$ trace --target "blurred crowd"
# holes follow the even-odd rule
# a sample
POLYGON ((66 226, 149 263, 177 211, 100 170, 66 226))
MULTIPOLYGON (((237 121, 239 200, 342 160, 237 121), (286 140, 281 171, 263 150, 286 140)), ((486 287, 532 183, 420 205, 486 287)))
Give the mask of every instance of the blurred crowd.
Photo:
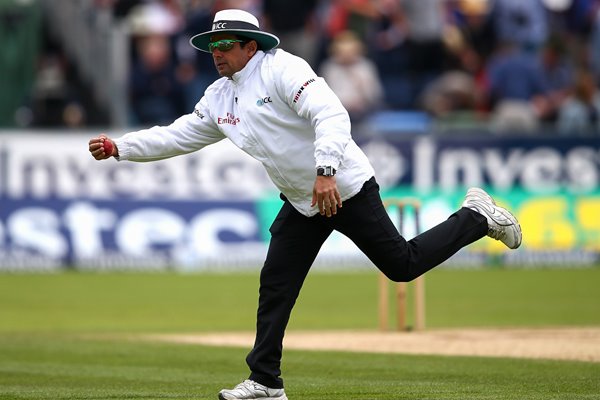
MULTIPOLYGON (((193 34, 209 30, 216 11, 227 8, 241 8, 259 16, 262 28, 277 35, 281 40, 280 47, 307 60, 339 96, 355 122, 359 123, 382 110, 422 112, 439 122, 484 122, 502 131, 539 132, 548 125, 565 134, 594 133, 600 135, 600 0, 212 0, 93 0, 96 8, 109 11, 115 20, 128 23, 132 36, 131 57, 128 86, 131 125, 164 124, 193 109, 206 87, 218 77, 209 54, 196 51, 187 43, 193 34)), ((50 58, 41 73, 51 74, 57 62, 50 58)), ((71 109, 71 119, 81 118, 79 108, 71 109)))

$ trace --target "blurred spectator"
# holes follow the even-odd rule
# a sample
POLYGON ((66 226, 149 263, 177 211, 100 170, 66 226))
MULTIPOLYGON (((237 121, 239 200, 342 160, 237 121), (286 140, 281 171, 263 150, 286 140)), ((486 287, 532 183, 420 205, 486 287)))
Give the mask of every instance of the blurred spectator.
POLYGON ((424 87, 443 71, 445 66, 443 61, 447 59, 443 39, 446 26, 446 3, 438 0, 402 0, 400 3, 407 36, 406 40, 408 61, 408 72, 413 85, 413 95, 415 99, 419 96, 424 87))
POLYGON ((446 3, 438 0, 406 0, 396 1, 384 0, 380 5, 381 16, 375 25, 375 31, 373 39, 375 58, 383 81, 386 94, 386 103, 394 108, 415 108, 418 97, 426 85, 435 78, 443 71, 447 53, 442 39, 446 25, 446 3))
POLYGON ((548 13, 546 8, 541 0, 494 0, 491 12, 495 24, 495 28, 500 42, 509 42, 514 43, 526 49, 538 49, 545 43, 548 38, 549 31, 548 26, 548 13))
MULTIPOLYGON (((82 92, 76 82, 78 78, 64 55, 58 49, 48 51, 40 57, 38 68, 32 91, 30 104, 31 114, 29 121, 19 121, 23 126, 30 125, 40 127, 80 127, 85 125, 87 117, 83 103, 82 92)), ((24 117, 23 112, 19 116, 24 117)))
POLYGON ((570 44, 577 44, 587 39, 594 19, 595 11, 600 4, 599 0, 542 0, 549 13, 548 22, 550 30, 553 34, 563 36, 569 40, 570 44))
POLYGON ((572 62, 568 59, 564 39, 560 36, 552 35, 541 51, 540 57, 542 68, 542 78, 547 91, 548 100, 549 102, 547 111, 543 117, 546 121, 553 122, 556 117, 556 112, 561 103, 564 101, 573 82, 573 67, 572 62))
POLYGON ((490 87, 490 97, 495 114, 495 121, 499 129, 518 129, 521 122, 524 129, 529 130, 536 128, 539 120, 547 115, 550 109, 550 103, 547 93, 540 61, 535 54, 524 50, 514 43, 502 43, 488 64, 488 72, 490 87))
POLYGON ((425 89, 423 93, 421 102, 423 109, 436 118, 445 118, 456 117, 459 113, 463 115, 467 112, 475 111, 476 95, 476 88, 475 81, 471 75, 463 71, 457 70, 453 70, 445 73, 435 80, 430 83, 425 89))
POLYGON ((127 17, 130 26, 131 32, 135 35, 139 36, 147 34, 152 34, 173 35, 178 32, 183 28, 184 22, 181 11, 177 8, 175 3, 171 0, 164 0, 162 1, 154 1, 142 2, 129 10, 127 17))
POLYGON ((175 66, 172 59, 170 42, 168 36, 158 35, 144 35, 136 39, 136 46, 138 57, 132 66, 130 73, 130 95, 134 124, 153 125, 168 124, 174 120, 183 113, 183 95, 182 88, 176 76, 175 66))
POLYGON ((176 64, 172 47, 171 38, 181 27, 181 22, 175 13, 160 3, 151 3, 138 6, 130 11, 128 18, 134 38, 134 55, 129 77, 129 93, 133 124, 153 125, 167 124, 171 122, 184 112, 184 100, 182 87, 176 73, 176 64))
POLYGON ((214 13, 212 6, 214 2, 213 0, 191 0, 185 13, 185 26, 181 34, 177 36, 176 45, 176 51, 178 63, 177 76, 183 87, 184 101, 184 107, 186 111, 191 111, 199 100, 208 86, 220 77, 219 76, 214 66, 212 57, 208 54, 199 51, 190 46, 189 41, 191 37, 199 32, 207 30, 212 24, 214 13))
POLYGON ((328 1, 321 1, 317 12, 321 27, 320 43, 319 44, 317 66, 327 57, 331 43, 338 34, 344 31, 351 31, 355 33, 361 41, 366 42, 374 21, 378 19, 381 11, 385 15, 385 2, 396 2, 397 0, 332 0, 328 1))
POLYGON ((490 90, 492 94, 492 99, 496 102, 508 99, 524 100, 527 101, 532 99, 533 97, 545 94, 542 68, 538 58, 533 54, 521 50, 511 43, 506 43, 500 46, 498 50, 490 60, 488 67, 490 82, 490 90))
POLYGON ((119 19, 125 18, 129 15, 130 11, 136 7, 144 2, 144 0, 96 0, 96 7, 111 7, 113 11, 113 15, 119 19))
POLYGON ((264 0, 210 0, 213 4, 212 3, 213 12, 215 13, 218 11, 226 9, 241 9, 256 15, 260 15, 262 6, 264 0))
POLYGON ((381 107, 383 98, 383 90, 377 70, 373 62, 365 57, 363 44, 355 33, 351 31, 346 31, 338 34, 331 45, 331 56, 322 65, 320 73, 339 98, 348 111, 352 122, 358 122, 371 112, 381 107))
POLYGON ((560 107, 558 116, 557 127, 561 133, 570 135, 593 132, 597 135, 600 135, 600 91, 595 81, 593 74, 588 70, 579 70, 576 74, 572 90, 569 96, 560 107))
POLYGON ((591 65, 595 76, 596 82, 600 84, 600 6, 597 10, 594 20, 594 23, 592 29, 591 37, 588 48, 589 48, 591 65))
POLYGON ((314 15, 317 4, 317 0, 304 0, 300 1, 278 0, 264 0, 263 5, 264 29, 274 34, 280 38, 281 42, 280 47, 285 50, 306 60, 311 65, 315 67, 317 46, 318 41, 317 36, 317 24, 314 18, 314 15))
POLYGON ((490 90, 490 85, 486 61, 487 59, 483 57, 471 47, 466 45, 459 54, 459 70, 467 73, 473 80, 473 90, 472 94, 473 98, 473 111, 482 115, 489 113, 491 111, 490 90))
POLYGON ((475 51, 479 58, 486 61, 494 51, 497 42, 495 29, 490 12, 490 0, 459 0, 456 5, 455 9, 455 26, 461 34, 462 39, 466 42, 466 46, 475 51))
MULTIPOLYGON (((452 92, 460 89, 456 85, 461 82, 461 101, 452 102, 451 110, 459 110, 466 114, 472 110, 471 117, 484 117, 490 110, 489 84, 487 64, 496 43, 496 37, 493 22, 490 17, 490 0, 458 0, 452 10, 454 24, 447 28, 444 38, 446 47, 449 55, 446 62, 449 71, 445 73, 439 78, 443 80, 445 74, 453 74, 450 78, 444 80, 444 84, 440 87, 435 80, 433 87, 442 88, 449 84, 452 92), (469 104, 473 105, 472 109, 468 110, 469 104)), ((431 88, 427 88, 424 99, 431 95, 431 88)), ((428 109, 436 115, 440 111, 428 109)), ((450 94, 444 89, 445 97, 450 94)))
MULTIPOLYGON (((187 43, 192 35, 210 26, 214 12, 227 8, 241 8, 263 16, 262 24, 283 39, 281 47, 306 59, 323 75, 345 104, 355 122, 373 110, 384 107, 398 110, 422 108, 435 117, 446 119, 453 115, 479 117, 491 113, 495 127, 533 129, 543 123, 556 123, 560 112, 563 125, 575 99, 583 98, 581 84, 573 84, 574 67, 587 68, 600 84, 600 0, 312 0, 293 2, 282 0, 91 0, 81 7, 95 8, 131 24, 132 37, 130 75, 131 122, 137 124, 160 124, 192 109, 208 85, 218 78, 210 56, 196 51, 187 43)), ((93 93, 77 75, 88 76, 80 61, 67 59, 60 50, 52 49, 38 63, 39 75, 25 97, 30 103, 16 113, 20 126, 74 126, 91 123, 103 112, 103 104, 92 104, 93 93)), ((15 27, 10 15, 3 25, 4 30, 15 27)))
POLYGON ((514 99, 503 101, 497 104, 493 111, 491 118, 491 127, 493 132, 502 134, 525 133, 533 133, 538 131, 540 127, 540 122, 535 109, 531 102, 514 99))
POLYGON ((400 6, 400 2, 393 0, 382 0, 379 10, 380 14, 373 24, 373 31, 368 41, 371 45, 371 54, 376 64, 381 77, 384 88, 386 105, 394 109, 401 109, 412 108, 414 103, 414 97, 411 85, 411 79, 408 75, 408 66, 409 58, 406 43, 407 29, 400 6))

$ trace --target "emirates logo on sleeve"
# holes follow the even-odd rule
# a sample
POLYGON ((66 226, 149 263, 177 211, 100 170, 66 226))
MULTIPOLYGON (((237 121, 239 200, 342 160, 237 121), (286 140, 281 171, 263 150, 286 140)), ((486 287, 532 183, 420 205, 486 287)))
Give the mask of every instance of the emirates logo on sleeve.
POLYGON ((221 125, 221 124, 225 124, 236 125, 240 122, 240 118, 235 116, 234 114, 228 112, 225 117, 218 117, 217 119, 217 123, 221 125))

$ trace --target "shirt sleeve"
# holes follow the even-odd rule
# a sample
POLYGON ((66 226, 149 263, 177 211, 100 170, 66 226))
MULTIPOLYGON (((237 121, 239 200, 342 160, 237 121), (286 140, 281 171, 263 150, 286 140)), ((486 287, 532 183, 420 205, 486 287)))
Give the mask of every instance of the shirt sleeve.
POLYGON ((114 141, 118 149, 119 155, 118 160, 125 160, 141 162, 160 160, 197 151, 208 145, 218 142, 225 137, 211 118, 206 99, 204 96, 196 105, 193 112, 182 116, 167 126, 155 126, 151 128, 128 133, 114 141))
POLYGON ((348 113, 338 98, 327 84, 324 79, 318 76, 305 60, 284 52, 285 57, 279 60, 274 71, 276 81, 282 94, 292 109, 301 117, 309 120, 315 132, 315 166, 330 166, 337 169, 342 160, 346 145, 351 141, 351 126, 348 113))

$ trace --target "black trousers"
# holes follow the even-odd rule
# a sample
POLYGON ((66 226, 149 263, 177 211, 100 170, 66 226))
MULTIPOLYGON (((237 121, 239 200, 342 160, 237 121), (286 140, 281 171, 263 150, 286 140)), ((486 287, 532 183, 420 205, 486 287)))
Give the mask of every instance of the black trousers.
POLYGON ((485 236, 487 232, 487 221, 485 217, 467 208, 462 208, 442 223, 408 241, 401 236, 387 214, 379 194, 379 187, 374 178, 366 182, 359 193, 345 202, 336 215, 329 218, 319 215, 309 217, 299 214, 286 199, 270 230, 272 236, 265 263, 261 272, 255 345, 245 360, 251 371, 250 379, 272 388, 283 388, 280 366, 283 337, 291 312, 306 276, 321 247, 333 230, 337 230, 351 239, 388 278, 394 281, 410 281, 443 262, 463 247, 485 236))

